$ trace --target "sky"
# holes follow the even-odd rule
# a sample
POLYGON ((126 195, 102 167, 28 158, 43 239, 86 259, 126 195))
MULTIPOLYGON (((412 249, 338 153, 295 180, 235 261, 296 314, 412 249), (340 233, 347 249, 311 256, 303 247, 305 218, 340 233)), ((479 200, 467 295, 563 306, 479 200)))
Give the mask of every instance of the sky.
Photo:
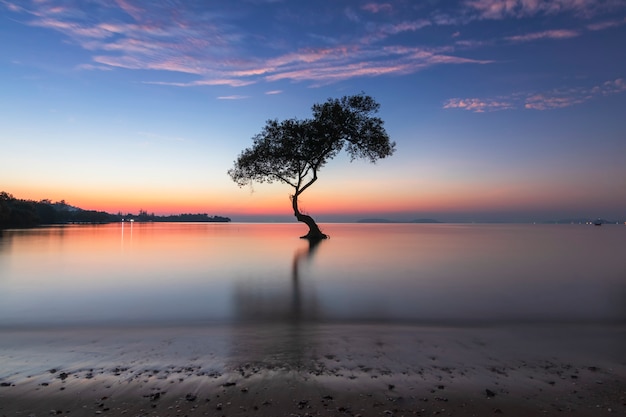
POLYGON ((443 221, 540 221, 579 217, 617 219, 626 217, 626 0, 437 0, 351 1, 237 0, 228 1, 70 0, 0 0, 0 189, 19 198, 61 200, 86 209, 137 213, 140 209, 159 214, 200 213, 229 216, 235 221, 294 221, 289 199, 291 186, 278 183, 239 188, 226 172, 269 119, 310 118, 312 104, 363 92, 381 104, 379 115, 396 147, 395 154, 374 164, 340 155, 323 168, 316 183, 301 196, 299 207, 324 223, 378 217, 399 220, 434 218, 443 221))

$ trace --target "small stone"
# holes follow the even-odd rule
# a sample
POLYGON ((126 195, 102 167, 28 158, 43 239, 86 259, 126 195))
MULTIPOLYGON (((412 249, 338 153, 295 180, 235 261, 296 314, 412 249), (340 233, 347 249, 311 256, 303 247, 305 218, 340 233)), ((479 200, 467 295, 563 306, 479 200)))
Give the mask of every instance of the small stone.
POLYGON ((487 389, 485 390, 486 396, 490 398, 495 396, 497 394, 489 389, 487 389))
POLYGON ((160 399, 161 393, 159 392, 157 392, 146 396, 150 398, 150 401, 156 401, 160 399))

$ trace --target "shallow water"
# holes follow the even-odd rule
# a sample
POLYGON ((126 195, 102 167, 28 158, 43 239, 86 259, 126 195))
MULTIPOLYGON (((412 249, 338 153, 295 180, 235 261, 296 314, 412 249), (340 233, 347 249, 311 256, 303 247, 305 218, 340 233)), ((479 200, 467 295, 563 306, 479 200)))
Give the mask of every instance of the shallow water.
POLYGON ((529 322, 624 322, 626 318, 626 227, 617 225, 592 226, 582 225, 326 224, 322 229, 332 237, 313 247, 297 237, 306 231, 301 224, 138 224, 115 224, 94 226, 60 226, 2 232, 0 236, 0 327, 79 325, 186 325, 214 323, 295 322, 374 322, 442 324, 529 322))

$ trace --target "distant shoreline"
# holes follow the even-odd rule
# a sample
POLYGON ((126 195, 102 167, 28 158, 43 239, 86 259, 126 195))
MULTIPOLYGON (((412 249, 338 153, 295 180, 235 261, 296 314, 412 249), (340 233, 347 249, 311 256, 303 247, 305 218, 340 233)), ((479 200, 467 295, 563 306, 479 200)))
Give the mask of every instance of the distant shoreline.
MULTIPOLYGON (((188 213, 169 215, 156 215, 141 209, 138 214, 124 214, 120 212, 113 214, 104 211, 86 210, 69 204, 62 200, 56 203, 46 199, 38 201, 19 199, 3 191, 0 194, 0 229, 27 228, 52 225, 73 224, 106 224, 125 221, 131 221, 141 223, 175 223, 188 222, 211 223, 215 222, 222 223, 233 221, 230 217, 218 215, 210 216, 206 213, 188 213)), ((622 225, 626 224, 626 219, 610 220, 599 218, 565 218, 556 220, 516 221, 487 220, 476 221, 470 220, 458 221, 450 220, 444 221, 433 218, 418 218, 410 220, 402 220, 379 217, 363 218, 355 220, 327 221, 323 220, 323 216, 317 216, 318 223, 394 224, 595 224, 615 224, 622 225)), ((280 216, 281 221, 271 217, 266 219, 250 220, 255 216, 245 216, 248 220, 235 220, 239 223, 285 223, 296 222, 295 218, 287 221, 287 217, 280 216)))
POLYGON ((140 222, 230 222, 231 218, 222 216, 210 216, 205 213, 185 213, 177 215, 158 216, 153 213, 151 214, 141 209, 137 215, 129 213, 125 215, 121 213, 113 214, 103 211, 87 210, 68 204, 63 200, 59 202, 53 202, 49 200, 42 200, 38 201, 19 199, 6 192, 0 192, 0 230, 12 228, 29 228, 50 225, 75 224, 105 224, 125 221, 140 222))

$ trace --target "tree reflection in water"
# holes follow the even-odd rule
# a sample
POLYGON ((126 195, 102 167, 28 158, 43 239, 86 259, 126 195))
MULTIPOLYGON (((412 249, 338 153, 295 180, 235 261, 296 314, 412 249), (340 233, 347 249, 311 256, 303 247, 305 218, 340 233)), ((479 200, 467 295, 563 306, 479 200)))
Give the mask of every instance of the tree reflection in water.
POLYGON ((303 282, 305 265, 312 262, 322 240, 310 240, 307 247, 298 249, 293 255, 290 280, 276 282, 276 278, 270 281, 253 278, 236 286, 234 298, 235 320, 233 324, 233 350, 231 356, 232 365, 243 373, 252 366, 258 369, 290 369, 295 370, 316 365, 306 363, 307 352, 311 352, 315 345, 315 323, 320 319, 318 304, 314 291, 303 282))

